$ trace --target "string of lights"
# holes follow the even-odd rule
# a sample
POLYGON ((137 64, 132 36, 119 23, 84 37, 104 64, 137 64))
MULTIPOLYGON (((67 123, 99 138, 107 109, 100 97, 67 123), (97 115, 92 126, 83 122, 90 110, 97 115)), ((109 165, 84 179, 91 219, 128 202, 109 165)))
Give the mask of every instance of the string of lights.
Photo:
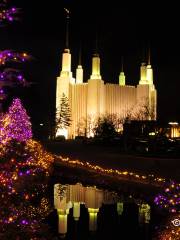
POLYGON ((3 65, 4 65, 9 62, 17 62, 21 63, 26 61, 30 59, 31 58, 30 55, 26 54, 28 53, 22 52, 23 53, 16 52, 12 50, 2 50, 4 51, 0 51, 0 66, 3 65))
POLYGON ((18 20, 18 14, 20 13, 20 9, 19 9, 15 7, 8 7, 7 5, 7 1, 3 0, 2 2, 1 0, 0 7, 0 24, 4 24, 14 22, 12 21, 18 20))
POLYGON ((167 183, 165 189, 164 187, 164 192, 157 195, 154 200, 155 204, 161 208, 162 209, 166 209, 170 212, 175 213, 175 212, 179 212, 180 208, 180 183, 176 183, 175 181, 169 181, 171 182, 167 183))
POLYGON ((60 162, 67 164, 74 167, 78 167, 86 169, 92 171, 92 170, 97 172, 103 174, 115 177, 122 178, 120 179, 131 181, 140 183, 145 184, 150 184, 159 187, 163 187, 166 180, 165 178, 156 176, 153 174, 149 174, 147 175, 143 174, 143 175, 135 173, 134 172, 114 169, 106 169, 100 166, 91 164, 88 162, 83 162, 79 160, 72 160, 68 158, 64 158, 61 156, 57 156, 56 154, 55 158, 57 163, 60 162))

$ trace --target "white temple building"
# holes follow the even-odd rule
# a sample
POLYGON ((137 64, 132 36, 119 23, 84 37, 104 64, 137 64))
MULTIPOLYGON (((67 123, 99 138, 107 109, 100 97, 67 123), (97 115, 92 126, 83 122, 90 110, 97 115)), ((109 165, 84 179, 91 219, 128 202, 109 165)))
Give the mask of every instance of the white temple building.
POLYGON ((119 79, 117 79, 117 84, 108 83, 108 81, 104 81, 101 75, 100 66, 100 57, 98 53, 95 53, 92 58, 92 74, 88 80, 83 80, 83 66, 79 64, 76 70, 76 75, 74 78, 71 69, 71 53, 67 43, 62 56, 62 68, 60 74, 57 78, 56 91, 56 109, 60 109, 62 95, 64 94, 68 99, 71 112, 71 126, 67 128, 59 128, 56 133, 56 137, 63 134, 67 138, 74 138, 79 135, 83 135, 88 137, 93 136, 92 128, 95 121, 100 117, 114 115, 119 119, 123 119, 127 118, 139 120, 156 120, 157 96, 155 87, 153 83, 153 70, 150 61, 150 56, 147 63, 142 63, 140 67, 140 77, 139 84, 136 86, 127 85, 125 74, 122 67, 119 75, 119 79))

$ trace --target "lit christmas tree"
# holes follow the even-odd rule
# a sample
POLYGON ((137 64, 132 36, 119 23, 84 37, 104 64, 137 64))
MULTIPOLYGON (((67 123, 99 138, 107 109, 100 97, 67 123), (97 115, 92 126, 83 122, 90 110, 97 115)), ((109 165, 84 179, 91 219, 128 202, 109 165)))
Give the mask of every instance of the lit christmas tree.
POLYGON ((44 239, 54 239, 48 227, 43 221, 52 209, 49 203, 48 184, 49 178, 51 171, 51 164, 53 161, 53 157, 45 151, 39 143, 32 140, 25 142, 20 142, 13 140, 6 143, 4 154, 0 155, 0 207, 0 239, 22 240, 37 239, 35 240, 44 239))
POLYGON ((48 183, 51 170, 51 165, 53 161, 53 157, 45 151, 39 143, 32 140, 31 124, 28 116, 19 99, 15 99, 9 109, 8 113, 4 114, 1 114, 0 123, 0 203, 0 239, 22 240, 37 239, 35 240, 44 239, 54 239, 47 225, 43 222, 51 209, 51 205, 49 204, 48 183))
POLYGON ((10 121, 7 127, 8 136, 12 139, 23 142, 24 141, 26 141, 32 137, 31 123, 25 109, 24 108, 21 103, 20 99, 16 98, 17 99, 14 99, 11 106, 9 107, 8 114, 10 121))

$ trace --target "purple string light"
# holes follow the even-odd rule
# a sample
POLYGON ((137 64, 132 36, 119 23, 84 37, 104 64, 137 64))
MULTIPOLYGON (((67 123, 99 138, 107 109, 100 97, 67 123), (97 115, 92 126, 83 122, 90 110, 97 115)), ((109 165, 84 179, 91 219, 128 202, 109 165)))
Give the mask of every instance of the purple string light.
POLYGON ((180 184, 173 181, 171 181, 165 188, 163 193, 157 195, 154 200, 154 203, 158 206, 163 209, 167 209, 169 211, 174 213, 179 211, 180 205, 180 184))
POLYGON ((15 7, 9 7, 9 9, 6 5, 6 1, 3 2, 5 3, 1 3, 0 6, 0 24, 9 23, 13 22, 13 21, 18 19, 18 17, 17 17, 20 12, 20 9, 19 9, 15 7))

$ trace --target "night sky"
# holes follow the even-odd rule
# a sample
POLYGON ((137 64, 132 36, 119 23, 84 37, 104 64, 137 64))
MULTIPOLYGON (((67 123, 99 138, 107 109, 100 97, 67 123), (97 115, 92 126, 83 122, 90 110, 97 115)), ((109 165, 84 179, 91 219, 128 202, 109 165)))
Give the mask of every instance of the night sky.
POLYGON ((163 2, 163 6, 158 6, 152 1, 145 1, 141 4, 137 2, 133 4, 129 1, 122 2, 118 1, 119 6, 113 1, 95 1, 91 0, 79 1, 62 1, 12 0, 12 4, 18 7, 22 8, 21 20, 10 25, 0 28, 0 35, 1 49, 11 49, 23 51, 25 50, 33 56, 32 61, 20 67, 24 70, 27 80, 36 83, 25 89, 15 89, 11 91, 11 95, 21 96, 24 104, 34 124, 45 123, 51 120, 55 105, 55 94, 56 78, 59 74, 61 69, 61 55, 65 45, 65 16, 64 7, 71 9, 70 32, 70 48, 72 55, 72 64, 73 76, 78 62, 78 54, 80 42, 82 46, 82 63, 85 74, 85 82, 91 74, 91 59, 95 44, 96 32, 98 36, 98 48, 101 59, 101 74, 103 79, 106 82, 118 83, 118 77, 121 65, 121 56, 124 55, 124 67, 127 84, 137 85, 139 80, 139 70, 141 62, 146 56, 149 43, 151 47, 151 61, 154 72, 154 83, 158 92, 158 119, 164 122, 172 120, 180 121, 180 103, 179 99, 180 77, 180 40, 178 36, 180 29, 180 21, 179 8, 175 5, 169 5, 163 2))

